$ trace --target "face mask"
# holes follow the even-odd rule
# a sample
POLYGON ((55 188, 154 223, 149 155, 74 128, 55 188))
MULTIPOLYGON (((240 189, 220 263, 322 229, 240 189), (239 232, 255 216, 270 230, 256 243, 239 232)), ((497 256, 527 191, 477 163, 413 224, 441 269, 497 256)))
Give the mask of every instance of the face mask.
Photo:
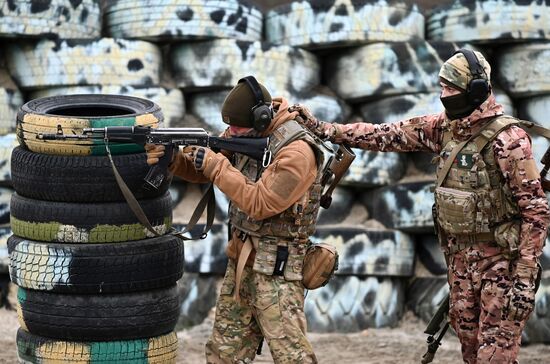
POLYGON ((253 128, 249 128, 230 125, 229 127, 230 133, 233 137, 256 137, 258 133, 253 128))
POLYGON ((468 101, 465 93, 461 93, 456 95, 445 97, 439 97, 445 109, 446 113, 450 120, 462 118, 467 116, 471 114, 475 109, 478 105, 471 105, 468 101))

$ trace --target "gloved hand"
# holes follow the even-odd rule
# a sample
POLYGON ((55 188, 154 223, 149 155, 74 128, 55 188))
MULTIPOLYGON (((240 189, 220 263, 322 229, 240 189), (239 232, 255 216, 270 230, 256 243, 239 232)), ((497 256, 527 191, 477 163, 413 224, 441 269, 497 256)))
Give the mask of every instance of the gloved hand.
POLYGON ((189 160, 193 162, 194 166, 197 171, 204 171, 208 164, 214 157, 215 153, 210 148, 198 146, 187 146, 182 151, 185 157, 189 160))
POLYGON ((290 113, 294 112, 298 112, 299 114, 295 119, 301 124, 306 127, 310 130, 321 139, 325 140, 331 137, 336 137, 337 131, 334 125, 330 123, 318 120, 306 106, 299 104, 294 104, 287 109, 290 113))
MULTIPOLYGON (((146 153, 147 157, 147 164, 149 165, 153 165, 158 163, 160 158, 165 155, 165 146, 163 145, 149 144, 145 144, 144 148, 145 148, 146 153)), ((172 159, 171 163, 174 160, 175 154, 174 152, 172 155, 172 159)))
POLYGON ((512 287, 510 290, 508 298, 508 319, 512 321, 524 321, 534 309, 535 301, 535 281, 538 274, 538 267, 534 268, 518 262, 513 277, 512 287))

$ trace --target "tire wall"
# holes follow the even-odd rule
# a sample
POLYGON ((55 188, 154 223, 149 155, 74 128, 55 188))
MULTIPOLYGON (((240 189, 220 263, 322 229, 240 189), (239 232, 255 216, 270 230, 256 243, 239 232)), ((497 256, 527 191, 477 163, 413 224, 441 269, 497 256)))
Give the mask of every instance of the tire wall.
MULTIPOLYGON (((443 62, 462 46, 480 50, 491 63, 494 94, 507 113, 550 127, 550 40, 550 5, 540 1, 442 1, 439 8, 425 9, 416 2, 393 0, 286 1, 262 11, 243 0, 218 1, 208 0, 111 1, 100 11, 95 0, 70 1, 75 6, 62 9, 66 1, 52 0, 49 8, 33 13, 25 0, 16 10, 1 9, 12 25, 0 28, 0 143, 0 274, 8 274, 7 251, 9 199, 13 191, 10 166, 11 152, 18 142, 15 133, 17 109, 25 102, 38 97, 79 93, 130 95, 150 99, 162 107, 164 127, 202 127, 216 135, 226 128, 219 111, 228 92, 243 76, 254 75, 275 96, 308 106, 319 119, 342 124, 365 120, 379 125, 442 111, 438 73, 443 62)), ((433 233, 432 215, 434 171, 431 153, 384 153, 355 149, 356 159, 336 189, 330 209, 320 211, 318 227, 312 241, 335 244, 340 255, 340 268, 328 286, 308 293, 305 306, 310 330, 352 332, 372 328, 398 325, 405 310, 412 310, 425 321, 444 290, 445 265, 433 233)), ((177 285, 181 303, 178 327, 200 324, 215 305, 215 296, 226 269, 227 219, 228 199, 218 190, 216 223, 205 241, 185 243, 184 275, 177 285)), ((201 188, 174 177, 171 188, 174 227, 183 229, 202 193, 201 188)), ((549 342, 546 294, 537 299, 536 324, 525 329, 531 342, 549 342)), ((534 158, 539 161, 550 143, 536 135, 533 139, 534 158)), ((542 257, 544 269, 550 269, 549 245, 542 257)), ((203 215, 193 235, 199 235, 206 220, 203 215)), ((23 338, 27 341, 40 342, 41 338, 23 338)))

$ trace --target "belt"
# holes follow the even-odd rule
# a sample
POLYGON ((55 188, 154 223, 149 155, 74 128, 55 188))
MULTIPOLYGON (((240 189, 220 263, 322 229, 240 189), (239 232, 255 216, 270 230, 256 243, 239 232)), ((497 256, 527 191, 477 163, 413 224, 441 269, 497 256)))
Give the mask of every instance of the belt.
POLYGON ((449 254, 453 254, 457 252, 479 243, 487 242, 491 242, 495 241, 494 232, 495 231, 491 231, 486 233, 473 234, 463 235, 452 235, 456 240, 456 242, 452 244, 449 248, 449 254))

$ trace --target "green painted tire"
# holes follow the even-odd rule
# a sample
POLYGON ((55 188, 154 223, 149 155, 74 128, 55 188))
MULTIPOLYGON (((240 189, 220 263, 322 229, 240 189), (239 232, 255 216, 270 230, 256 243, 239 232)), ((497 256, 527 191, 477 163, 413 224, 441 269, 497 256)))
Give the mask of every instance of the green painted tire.
MULTIPOLYGON (((10 207, 10 223, 14 235, 28 239, 47 242, 82 243, 108 243, 141 240, 152 235, 138 220, 126 202, 94 203, 68 203, 36 200, 23 197, 15 193, 12 197, 10 207)), ((160 235, 165 234, 170 228, 172 224, 172 201, 168 191, 162 197, 140 201, 141 206, 151 224, 160 235)))
POLYGON ((73 342, 56 340, 31 334, 20 328, 17 333, 17 347, 19 360, 26 363, 40 364, 47 363, 86 364, 111 364, 115 363, 124 364, 175 364, 178 346, 178 339, 174 332, 165 335, 149 338, 124 341, 73 342))
MULTIPOLYGON (((16 132, 20 145, 26 149, 39 153, 65 155, 106 155, 104 139, 76 140, 72 139, 62 140, 43 140, 37 139, 37 133, 44 133, 55 134, 60 126, 65 135, 82 134, 82 128, 101 128, 109 126, 131 126, 138 125, 156 127, 163 121, 163 115, 159 106, 151 101, 135 97, 116 95, 70 95, 46 97, 30 101, 23 105, 17 114, 17 127, 16 132)), ((112 154, 123 154, 139 152, 143 152, 143 147, 135 144, 108 143, 112 154)))

